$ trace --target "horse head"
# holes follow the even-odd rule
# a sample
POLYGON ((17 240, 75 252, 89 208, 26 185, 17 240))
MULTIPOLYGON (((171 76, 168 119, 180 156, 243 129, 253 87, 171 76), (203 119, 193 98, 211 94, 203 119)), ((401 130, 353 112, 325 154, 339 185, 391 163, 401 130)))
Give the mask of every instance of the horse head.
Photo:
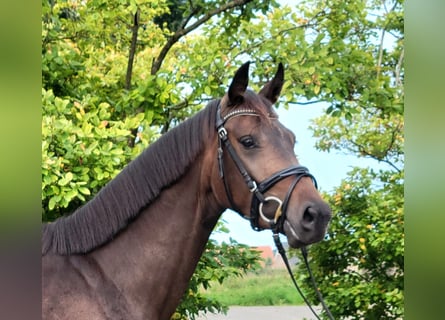
POLYGON ((316 181, 306 168, 300 165, 294 151, 295 135, 281 123, 272 105, 278 100, 284 81, 284 70, 281 62, 274 77, 257 93, 247 88, 249 63, 245 63, 236 72, 228 91, 219 102, 216 119, 216 128, 218 132, 218 182, 215 181, 217 197, 223 206, 234 210, 251 221, 254 230, 270 229, 285 234, 291 247, 297 248, 323 240, 331 215, 331 211, 327 203, 323 201, 316 187, 316 181))

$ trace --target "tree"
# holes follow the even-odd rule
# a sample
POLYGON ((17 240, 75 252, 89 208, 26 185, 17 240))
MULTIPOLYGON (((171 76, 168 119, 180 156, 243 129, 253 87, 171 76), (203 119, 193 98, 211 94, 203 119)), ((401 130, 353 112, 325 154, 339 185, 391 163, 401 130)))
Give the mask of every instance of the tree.
MULTIPOLYGON (((375 172, 369 169, 354 168, 349 174, 328 198, 330 204, 335 214, 330 225, 326 241, 310 248, 311 266, 319 287, 331 311, 336 319, 403 319, 404 257, 403 190, 403 174, 396 172, 375 172)), ((305 276, 305 288, 314 303, 318 301, 307 276, 305 276)), ((306 274, 305 268, 301 266, 299 274, 306 274)))
MULTIPOLYGON (((307 11, 308 19, 315 19, 323 11, 323 18, 316 23, 317 37, 328 39, 323 45, 333 58, 335 67, 320 88, 319 100, 330 102, 326 115, 315 120, 311 128, 317 140, 316 148, 327 152, 335 150, 354 154, 359 157, 368 157, 388 165, 382 169, 354 168, 336 189, 330 194, 326 194, 334 213, 327 235, 327 240, 310 248, 311 263, 318 285, 336 319, 403 319, 404 283, 404 252, 403 185, 404 181, 403 118, 403 10, 401 1, 347 1, 327 8, 320 2, 307 11), (392 38, 390 47, 384 40, 389 34, 392 38)), ((304 286, 315 304, 317 299, 307 276, 303 276, 304 286)), ((299 268, 300 274, 305 270, 303 266, 299 268)))

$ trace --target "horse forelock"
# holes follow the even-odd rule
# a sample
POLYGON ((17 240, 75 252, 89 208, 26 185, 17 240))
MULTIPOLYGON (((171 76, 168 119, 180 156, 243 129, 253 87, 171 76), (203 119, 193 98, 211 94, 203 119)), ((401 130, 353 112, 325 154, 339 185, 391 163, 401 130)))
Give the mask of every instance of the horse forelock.
POLYGON ((94 198, 68 216, 62 217, 51 223, 43 225, 42 232, 42 255, 50 252, 62 254, 86 253, 105 244, 137 217, 141 211, 153 202, 163 190, 181 178, 214 134, 215 117, 217 101, 212 101, 206 107, 191 118, 172 129, 147 148, 124 168, 120 173, 98 192, 94 198))

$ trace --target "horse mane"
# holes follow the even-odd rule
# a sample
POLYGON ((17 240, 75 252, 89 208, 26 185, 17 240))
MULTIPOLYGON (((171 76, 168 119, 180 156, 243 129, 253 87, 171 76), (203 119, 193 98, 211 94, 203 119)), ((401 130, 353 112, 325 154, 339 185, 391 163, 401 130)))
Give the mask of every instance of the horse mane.
POLYGON ((112 238, 138 216, 141 211, 156 199, 163 190, 180 179, 205 146, 214 131, 216 108, 219 100, 213 100, 202 110, 195 115, 169 131, 152 144, 133 160, 113 179, 100 190, 95 197, 70 215, 62 217, 51 223, 43 224, 42 237, 42 255, 51 252, 64 255, 86 253, 109 242, 112 238))

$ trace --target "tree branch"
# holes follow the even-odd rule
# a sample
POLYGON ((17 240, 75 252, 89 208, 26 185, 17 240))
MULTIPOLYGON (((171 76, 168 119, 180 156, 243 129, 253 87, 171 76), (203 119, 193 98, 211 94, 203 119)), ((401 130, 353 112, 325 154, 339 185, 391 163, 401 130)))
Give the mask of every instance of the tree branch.
POLYGON ((185 29, 188 22, 192 19, 195 14, 199 13, 199 8, 193 8, 192 12, 183 20, 179 28, 177 29, 180 30, 185 29))
POLYGON ((137 45, 137 41, 139 26, 140 9, 138 8, 134 16, 134 23, 132 27, 132 38, 131 42, 129 55, 127 67, 126 78, 125 87, 128 91, 131 87, 132 71, 133 70, 134 58, 136 50, 137 45))
POLYGON ((402 65, 404 58, 404 49, 403 47, 398 61, 398 62, 396 66, 395 73, 395 82, 397 86, 403 87, 403 84, 401 80, 400 79, 400 74, 402 65))
POLYGON ((381 70, 381 66, 383 57, 383 50, 385 31, 386 33, 385 29, 383 29, 381 34, 381 38, 380 40, 378 57, 377 66, 377 79, 379 79, 381 70))
POLYGON ((189 104, 188 99, 184 99, 184 100, 172 106, 168 107, 168 109, 173 110, 180 110, 188 106, 189 104))
MULTIPOLYGON (((377 66, 377 79, 379 79, 381 70, 381 66, 383 57, 383 54, 384 38, 386 31, 387 26, 388 28, 389 22, 388 20, 385 25, 382 29, 381 37, 379 46, 379 50, 377 66)), ((388 14, 394 11, 397 6, 397 2, 396 0, 392 8, 388 11, 386 7, 386 3, 384 1, 384 5, 385 9, 387 15, 388 14)))
MULTIPOLYGON (((402 171, 392 162, 393 161, 388 160, 386 156, 384 157, 379 157, 366 150, 363 146, 358 144, 351 140, 348 140, 351 144, 357 147, 358 151, 358 153, 376 160, 380 162, 380 161, 386 163, 392 167, 399 173, 402 171)), ((386 155, 387 153, 390 150, 387 150, 386 155)))
POLYGON ((289 104, 302 105, 307 105, 319 103, 323 102, 323 100, 313 100, 315 101, 300 102, 292 101, 288 102, 289 104))
POLYGON ((188 17, 181 26, 168 40, 166 44, 162 47, 161 51, 158 56, 153 62, 151 70, 151 75, 155 75, 159 70, 167 54, 172 47, 177 42, 184 36, 196 29, 203 24, 213 17, 221 13, 229 10, 246 4, 253 0, 234 0, 225 4, 220 7, 210 11, 204 15, 194 23, 188 27, 185 27, 185 25, 191 18, 191 16, 188 17))

